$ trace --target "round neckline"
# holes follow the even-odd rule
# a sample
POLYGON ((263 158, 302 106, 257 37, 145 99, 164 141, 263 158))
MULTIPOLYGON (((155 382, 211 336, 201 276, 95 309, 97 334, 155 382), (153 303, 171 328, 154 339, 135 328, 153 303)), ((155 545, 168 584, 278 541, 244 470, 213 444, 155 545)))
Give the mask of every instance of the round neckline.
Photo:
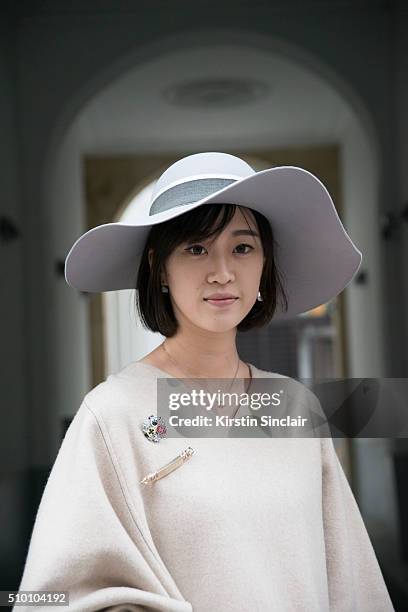
MULTIPOLYGON (((137 361, 133 363, 136 364, 144 366, 152 369, 162 373, 163 374, 168 378, 179 379, 179 377, 176 377, 161 369, 157 367, 147 363, 139 362, 141 361, 137 361)), ((244 362, 248 365, 250 372, 251 376, 251 380, 255 378, 254 365, 248 362, 244 362)))

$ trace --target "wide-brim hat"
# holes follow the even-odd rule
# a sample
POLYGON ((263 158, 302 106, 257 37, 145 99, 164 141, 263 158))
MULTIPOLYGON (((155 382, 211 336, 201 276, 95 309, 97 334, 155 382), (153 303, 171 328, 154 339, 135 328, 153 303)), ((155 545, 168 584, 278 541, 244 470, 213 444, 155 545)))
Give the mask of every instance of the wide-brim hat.
POLYGON ((277 244, 276 263, 281 274, 289 306, 286 313, 279 303, 273 319, 290 317, 307 311, 327 302, 337 295, 351 282, 361 263, 362 255, 345 230, 328 191, 321 181, 309 171, 296 166, 278 166, 257 172, 241 158, 230 154, 218 152, 205 152, 187 156, 175 162, 161 175, 155 185, 149 205, 136 209, 131 221, 126 223, 119 222, 103 224, 91 229, 78 238, 69 251, 65 263, 65 279, 71 287, 87 292, 103 292, 135 288, 138 267, 150 228, 154 225, 167 221, 203 205, 231 203, 257 210, 270 221, 277 244))

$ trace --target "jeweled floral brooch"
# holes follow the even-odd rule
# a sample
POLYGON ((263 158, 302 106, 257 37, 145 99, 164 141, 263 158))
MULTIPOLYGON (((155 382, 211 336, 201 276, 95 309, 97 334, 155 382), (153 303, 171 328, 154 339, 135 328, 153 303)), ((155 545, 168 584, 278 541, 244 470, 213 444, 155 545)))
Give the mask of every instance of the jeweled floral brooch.
POLYGON ((155 415, 151 415, 143 422, 142 429, 144 434, 147 439, 153 442, 159 442, 166 434, 167 430, 164 421, 161 417, 155 415))

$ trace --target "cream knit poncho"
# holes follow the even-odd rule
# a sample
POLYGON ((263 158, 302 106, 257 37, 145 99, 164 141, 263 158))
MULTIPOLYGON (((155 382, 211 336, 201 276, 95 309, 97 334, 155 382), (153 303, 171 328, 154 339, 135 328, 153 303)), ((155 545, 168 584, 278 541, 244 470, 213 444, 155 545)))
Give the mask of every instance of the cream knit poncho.
MULTIPOLYGON (((142 434, 141 425, 148 415, 156 413, 157 378, 170 376, 150 365, 135 361, 87 393, 67 432, 47 482, 36 517, 20 590, 69 590, 69 610, 73 612, 110 611, 221 612, 390 612, 394 611, 376 557, 354 498, 330 438, 265 439, 261 438, 165 438, 154 444, 142 434), (189 445, 196 451, 182 466, 151 485, 140 484, 140 479, 167 463, 189 445)), ((54 606, 15 606, 15 612, 58 609, 54 606)), ((261 370, 250 364, 253 377, 275 377, 279 375, 261 370)))

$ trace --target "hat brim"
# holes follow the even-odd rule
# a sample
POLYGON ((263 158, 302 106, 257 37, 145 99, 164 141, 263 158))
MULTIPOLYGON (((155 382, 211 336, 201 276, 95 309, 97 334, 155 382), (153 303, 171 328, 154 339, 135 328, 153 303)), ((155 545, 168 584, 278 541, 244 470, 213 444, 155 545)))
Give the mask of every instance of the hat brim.
POLYGON ((273 319, 283 319, 307 311, 328 301, 338 295, 351 281, 360 267, 362 255, 345 230, 328 191, 318 178, 306 170, 292 166, 279 166, 259 172, 235 182, 203 199, 191 204, 176 207, 150 217, 145 209, 141 208, 130 223, 109 223, 92 228, 81 236, 70 249, 65 262, 65 279, 71 287, 88 292, 101 292, 135 288, 140 258, 151 226, 169 220, 205 204, 231 203, 257 210, 267 218, 272 226, 277 244, 276 261, 282 275, 289 308, 285 313, 279 304, 273 319))

